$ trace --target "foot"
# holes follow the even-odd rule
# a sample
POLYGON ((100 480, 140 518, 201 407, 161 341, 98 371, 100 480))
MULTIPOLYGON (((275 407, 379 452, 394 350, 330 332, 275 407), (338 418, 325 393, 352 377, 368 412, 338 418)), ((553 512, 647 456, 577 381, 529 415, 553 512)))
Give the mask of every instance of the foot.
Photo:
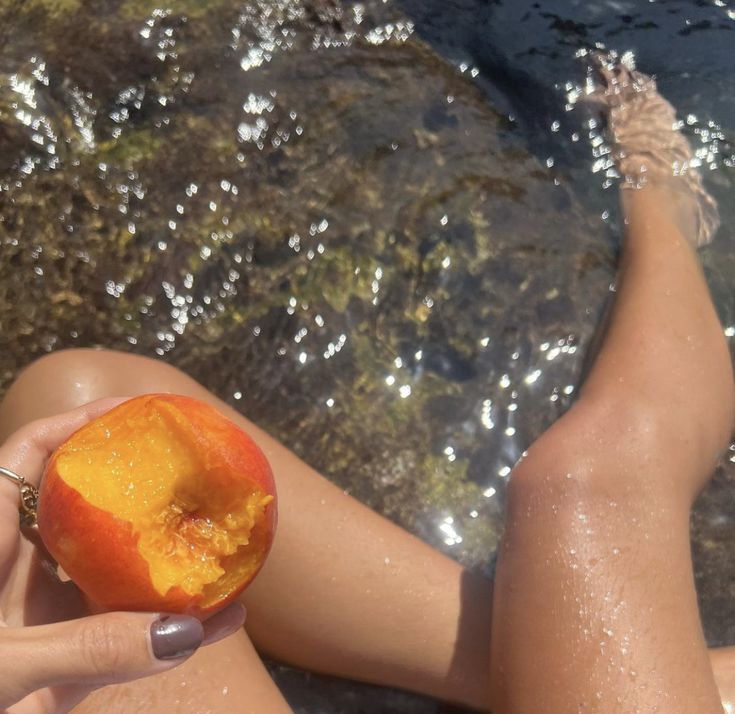
POLYGON ((593 63, 591 74, 592 90, 588 97, 590 101, 600 104, 607 118, 607 136, 611 149, 611 156, 622 179, 621 188, 631 190, 648 187, 662 194, 671 218, 685 237, 698 248, 710 242, 719 226, 719 215, 716 202, 703 186, 701 175, 692 165, 694 154, 689 143, 679 129, 674 107, 660 95, 652 78, 635 70, 632 59, 619 60, 616 53, 592 55, 593 63))

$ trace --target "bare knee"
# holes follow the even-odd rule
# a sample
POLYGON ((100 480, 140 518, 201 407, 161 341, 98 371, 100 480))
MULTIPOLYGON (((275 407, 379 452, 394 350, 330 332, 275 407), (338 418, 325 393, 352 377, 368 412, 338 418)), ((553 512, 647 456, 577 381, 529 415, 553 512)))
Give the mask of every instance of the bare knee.
POLYGON ((118 395, 113 393, 120 380, 116 379, 116 375, 120 373, 125 374, 149 361, 144 357, 111 350, 81 348, 62 350, 48 354, 34 361, 21 371, 9 390, 9 396, 15 391, 41 393, 50 392, 68 408, 72 408, 99 398, 118 395))
POLYGON ((527 508, 544 500, 558 502, 572 501, 631 502, 672 496, 685 502, 693 499, 716 465, 715 455, 705 459, 695 437, 673 433, 665 419, 634 399, 598 400, 581 399, 572 409, 535 442, 513 471, 509 484, 509 508, 527 508))
POLYGON ((0 437, 4 437, 29 421, 59 413, 98 399, 111 396, 127 396, 156 391, 181 391, 193 381, 174 367, 146 357, 109 350, 87 349, 68 349, 48 354, 36 360, 22 370, 10 387, 0 407, 0 437))

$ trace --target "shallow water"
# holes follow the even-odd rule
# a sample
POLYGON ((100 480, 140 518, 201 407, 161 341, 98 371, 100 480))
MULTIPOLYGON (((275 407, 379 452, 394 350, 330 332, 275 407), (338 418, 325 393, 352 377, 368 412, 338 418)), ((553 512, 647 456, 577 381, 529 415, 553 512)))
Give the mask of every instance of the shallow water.
MULTIPOLYGON (((595 43, 635 51, 641 69, 658 74, 662 91, 676 103, 701 153, 709 185, 720 200, 725 226, 703 259, 728 335, 735 334, 735 306, 730 283, 735 270, 734 150, 727 140, 735 135, 735 5, 722 2, 599 3, 456 0, 449 2, 214 1, 206 13, 194 2, 43 0, 0 3, 0 326, 0 386, 6 386, 20 366, 48 350, 96 344, 160 356, 185 369, 276 435, 349 492, 464 563, 490 571, 500 531, 506 476, 519 454, 571 403, 587 347, 613 281, 617 225, 615 190, 594 161, 589 114, 564 108, 584 73, 574 53, 595 43)), ((725 463, 693 518, 698 584, 709 641, 735 644, 735 564, 726 547, 735 541, 735 466, 725 463)), ((437 711, 432 702, 324 680, 273 667, 296 709, 310 712, 437 711)))

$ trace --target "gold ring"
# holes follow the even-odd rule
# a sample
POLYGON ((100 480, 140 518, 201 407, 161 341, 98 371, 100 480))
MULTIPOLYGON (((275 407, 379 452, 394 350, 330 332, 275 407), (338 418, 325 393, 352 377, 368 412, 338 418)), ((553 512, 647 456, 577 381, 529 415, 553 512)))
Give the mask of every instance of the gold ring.
POLYGON ((36 523, 38 495, 38 489, 33 485, 27 482, 25 478, 9 469, 0 466, 0 475, 14 482, 19 488, 21 499, 19 510, 19 517, 21 526, 34 526, 36 523))

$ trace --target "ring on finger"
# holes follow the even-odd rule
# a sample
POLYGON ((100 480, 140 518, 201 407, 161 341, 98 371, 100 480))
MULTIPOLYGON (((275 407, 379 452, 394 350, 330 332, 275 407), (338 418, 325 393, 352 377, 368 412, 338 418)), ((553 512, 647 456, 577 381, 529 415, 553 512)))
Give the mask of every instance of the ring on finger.
POLYGON ((5 467, 0 467, 0 475, 15 483, 20 492, 20 496, 19 517, 21 526, 34 526, 36 523, 38 495, 38 489, 27 481, 24 477, 5 467))

